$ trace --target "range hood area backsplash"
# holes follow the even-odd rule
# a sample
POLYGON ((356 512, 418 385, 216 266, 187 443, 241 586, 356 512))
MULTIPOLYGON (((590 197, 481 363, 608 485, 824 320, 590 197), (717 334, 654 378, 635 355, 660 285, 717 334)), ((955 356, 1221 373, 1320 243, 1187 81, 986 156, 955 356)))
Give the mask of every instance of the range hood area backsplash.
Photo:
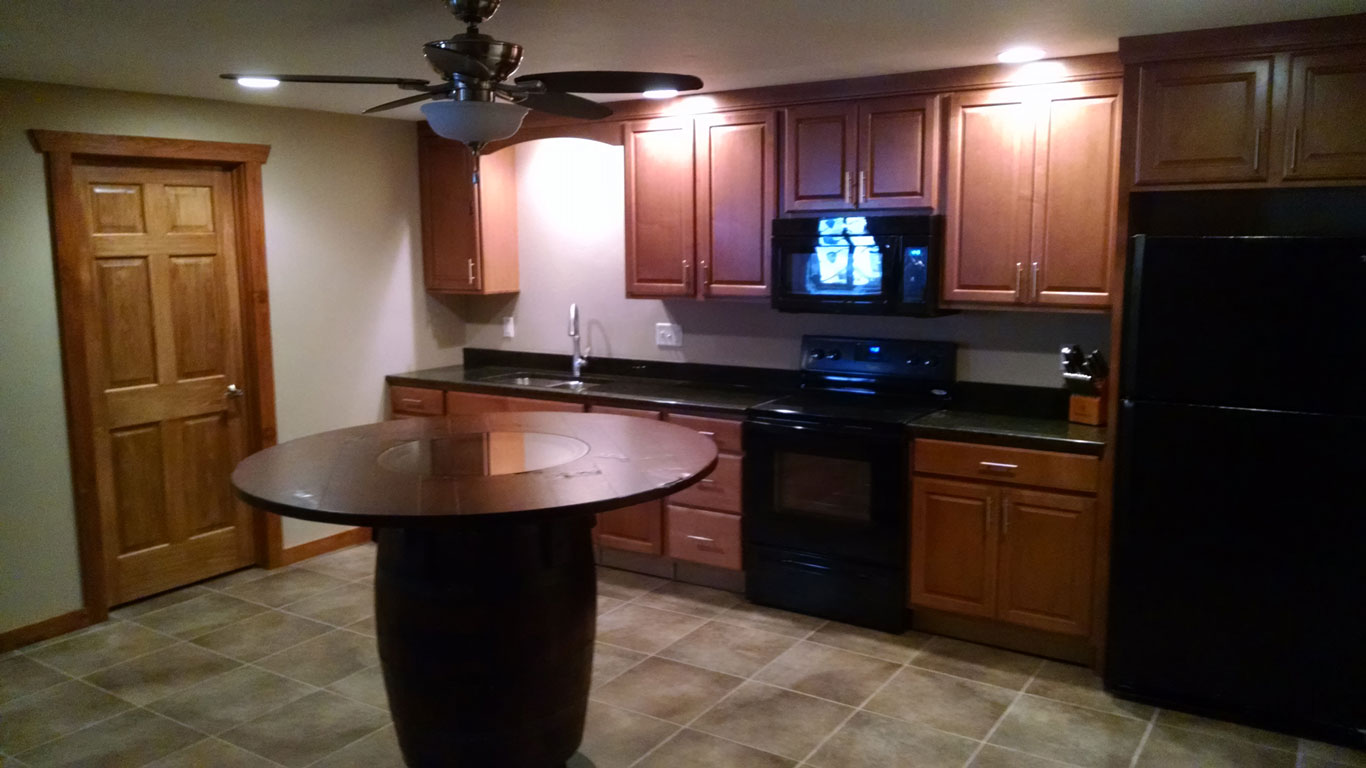
POLYGON ((931 319, 777 313, 764 301, 714 301, 625 299, 623 148, 578 139, 551 139, 517 144, 516 151, 520 266, 520 294, 461 298, 457 310, 465 321, 465 346, 527 352, 567 353, 566 319, 569 303, 579 303, 585 342, 594 356, 774 368, 797 368, 802 334, 820 334, 953 341, 959 343, 958 375, 961 380, 1048 387, 1062 386, 1056 356, 1061 345, 1074 343, 1108 352, 1109 324, 1108 314, 972 311, 931 319), (683 345, 676 349, 655 345, 655 323, 672 323, 681 326, 683 345), (503 318, 514 317, 515 338, 503 337, 503 318))

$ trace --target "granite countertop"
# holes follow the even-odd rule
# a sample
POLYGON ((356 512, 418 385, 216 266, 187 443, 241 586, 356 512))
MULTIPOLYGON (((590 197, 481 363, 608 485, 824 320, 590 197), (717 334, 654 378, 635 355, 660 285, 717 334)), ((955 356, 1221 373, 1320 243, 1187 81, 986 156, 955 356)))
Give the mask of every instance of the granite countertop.
POLYGON ((1103 453, 1106 437, 1105 428, 1072 423, 1064 420, 1001 415, 966 411, 941 410, 917 419, 909 424, 913 436, 922 438, 982 442, 1016 447, 1097 455, 1103 453))

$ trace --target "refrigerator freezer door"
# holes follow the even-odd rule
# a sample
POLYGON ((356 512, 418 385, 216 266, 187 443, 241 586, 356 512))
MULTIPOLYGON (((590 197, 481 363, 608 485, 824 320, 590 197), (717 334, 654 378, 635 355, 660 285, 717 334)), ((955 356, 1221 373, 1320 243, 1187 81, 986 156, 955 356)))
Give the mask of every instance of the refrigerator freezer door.
POLYGON ((1366 415, 1366 240, 1318 238, 1136 237, 1125 309, 1122 397, 1131 399, 1293 411, 1366 415))

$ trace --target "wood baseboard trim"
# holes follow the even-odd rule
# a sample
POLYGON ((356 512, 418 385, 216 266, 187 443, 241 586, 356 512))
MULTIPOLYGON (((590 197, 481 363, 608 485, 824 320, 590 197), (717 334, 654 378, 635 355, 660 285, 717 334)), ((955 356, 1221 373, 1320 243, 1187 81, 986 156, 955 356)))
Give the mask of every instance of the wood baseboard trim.
POLYGON ((916 607, 912 612, 911 627, 918 631, 947 636, 1083 665, 1094 666, 1095 658, 1088 638, 1061 635, 995 621, 916 607))
POLYGON ((282 549, 280 562, 281 566, 290 565, 326 553, 371 541, 372 535, 372 529, 367 527, 358 527, 318 539, 282 549))
POLYGON ((79 609, 32 624, 20 627, 0 633, 0 653, 2 653, 84 628, 92 623, 84 609, 79 609))

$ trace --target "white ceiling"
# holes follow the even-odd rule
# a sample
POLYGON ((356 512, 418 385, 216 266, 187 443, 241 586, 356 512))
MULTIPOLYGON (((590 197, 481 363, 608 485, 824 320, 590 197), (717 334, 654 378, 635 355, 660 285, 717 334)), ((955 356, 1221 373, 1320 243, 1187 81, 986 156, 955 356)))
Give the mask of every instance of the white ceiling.
MULTIPOLYGON (((526 46, 521 74, 564 69, 652 69, 697 74, 709 91, 989 63, 1004 46, 1030 42, 1056 57, 1114 50, 1121 36, 1364 12, 1366 0, 680 0, 509 0, 482 31, 526 46)), ((222 71, 434 77, 421 56, 421 43, 455 34, 462 28, 439 0, 0 0, 0 77, 354 113, 405 93, 385 86, 286 84, 271 92, 249 91, 216 77, 222 71)), ((385 113, 389 117, 419 119, 416 106, 385 113)))

